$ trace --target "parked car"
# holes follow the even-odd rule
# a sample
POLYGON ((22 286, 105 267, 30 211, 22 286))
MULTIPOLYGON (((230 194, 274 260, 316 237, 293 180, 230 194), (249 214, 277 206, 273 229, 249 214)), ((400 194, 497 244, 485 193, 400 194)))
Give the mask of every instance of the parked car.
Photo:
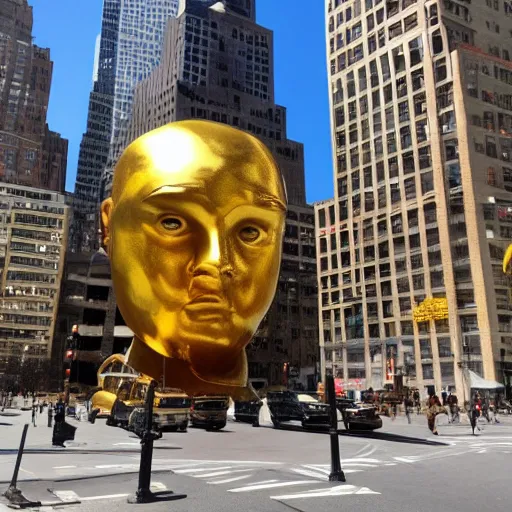
POLYGON ((240 422, 250 423, 254 424, 258 419, 260 404, 260 400, 255 400, 251 401, 235 401, 235 411, 234 415, 235 421, 240 422))
POLYGON ((328 428, 330 424, 329 405, 319 401, 310 395, 298 392, 290 391, 279 391, 277 392, 268 392, 266 397, 272 421, 275 428, 279 428, 283 422, 294 421, 300 421, 304 428, 328 428))
MULTIPOLYGON (((191 403, 190 399, 182 390, 167 388, 156 388, 153 410, 153 429, 160 432, 165 431, 175 432, 179 430, 183 432, 187 431, 189 420, 189 414, 191 403)), ((122 406, 118 409, 114 406, 112 415, 113 421, 122 421, 124 426, 135 433, 139 433, 141 425, 144 425, 145 411, 145 399, 150 380, 147 378, 139 378, 134 384, 131 391, 130 399, 124 401, 122 406)), ((116 406, 120 401, 118 399, 116 406)))
POLYGON ((336 403, 338 409, 341 413, 346 430, 374 430, 382 427, 382 420, 378 414, 375 407, 355 402, 355 401, 347 399, 337 399, 336 403))
POLYGON ((190 417, 191 425, 195 427, 204 427, 208 430, 219 430, 225 428, 227 421, 227 411, 229 407, 229 397, 219 397, 206 396, 193 399, 190 411, 190 417))

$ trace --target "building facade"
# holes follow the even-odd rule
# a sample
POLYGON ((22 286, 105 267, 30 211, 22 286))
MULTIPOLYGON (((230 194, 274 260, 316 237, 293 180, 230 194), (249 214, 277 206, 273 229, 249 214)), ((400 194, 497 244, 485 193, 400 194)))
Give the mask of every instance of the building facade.
POLYGON ((61 138, 59 134, 49 131, 46 122, 53 66, 50 56, 50 50, 32 44, 32 9, 25 0, 0 0, 0 181, 64 192, 67 154, 67 141, 61 138))
MULTIPOLYGON (((315 386, 318 373, 318 344, 315 253, 313 208, 307 205, 305 198, 303 145, 286 138, 286 109, 274 103, 273 56, 273 33, 255 23, 255 2, 239 1, 224 2, 189 0, 181 4, 178 18, 169 19, 161 61, 149 77, 136 87, 131 121, 125 145, 146 132, 169 122, 188 119, 206 119, 231 125, 252 133, 263 141, 273 153, 283 172, 290 204, 283 253, 282 271, 275 300, 248 350, 251 381, 256 385, 277 384, 284 382, 310 389, 315 386)), ((106 174, 106 193, 110 188, 112 175, 106 174)))
POLYGON ((356 378, 358 387, 378 389, 402 376, 408 385, 431 392, 444 388, 464 391, 462 368, 469 367, 487 379, 508 381, 512 362, 510 282, 500 271, 500 259, 510 240, 507 204, 512 204, 508 176, 508 70, 512 43, 502 35, 512 30, 511 2, 446 0, 326 0, 327 45, 334 166, 335 200, 315 205, 320 295, 320 341, 323 351, 322 372, 331 371, 348 382, 356 378), (441 305, 442 314, 432 314, 431 304, 441 305))
POLYGON ((96 45, 96 52, 93 89, 90 95, 87 127, 81 142, 75 188, 75 209, 74 222, 70 236, 70 251, 75 252, 87 252, 91 254, 99 248, 98 232, 99 224, 98 212, 103 193, 103 174, 112 168, 124 147, 127 125, 131 115, 134 86, 148 76, 153 68, 159 63, 164 32, 168 18, 177 14, 178 0, 104 0, 103 7, 101 36, 96 45))
POLYGON ((21 358, 40 359, 49 359, 52 353, 52 344, 56 321, 67 240, 68 215, 69 209, 62 194, 24 186, 0 183, 0 264, 2 284, 0 292, 0 375, 4 374, 12 359, 17 360, 21 358))

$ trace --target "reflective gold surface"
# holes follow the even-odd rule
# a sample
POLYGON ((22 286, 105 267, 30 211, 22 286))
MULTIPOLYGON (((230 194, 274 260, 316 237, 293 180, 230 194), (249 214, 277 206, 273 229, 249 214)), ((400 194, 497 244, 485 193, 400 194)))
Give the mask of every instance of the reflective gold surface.
POLYGON ((183 389, 190 395, 222 393, 232 395, 247 382, 246 348, 273 299, 278 279, 286 208, 286 196, 281 173, 267 148, 251 135, 222 124, 203 121, 185 121, 170 124, 146 134, 131 144, 122 155, 115 170, 111 197, 101 206, 104 242, 111 261, 112 275, 118 306, 126 322, 136 336, 128 354, 128 364, 159 381, 165 372, 165 385, 183 389))
POLYGON ((507 274, 512 274, 511 268, 512 256, 512 243, 507 249, 507 250, 504 256, 503 263, 503 272, 507 274))

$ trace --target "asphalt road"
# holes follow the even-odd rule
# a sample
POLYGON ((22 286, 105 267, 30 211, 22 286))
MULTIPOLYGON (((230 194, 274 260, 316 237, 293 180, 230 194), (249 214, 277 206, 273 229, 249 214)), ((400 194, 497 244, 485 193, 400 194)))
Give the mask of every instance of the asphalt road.
MULTIPOLYGON (((383 429, 372 434, 339 435, 340 447, 347 483, 329 483, 330 459, 329 436, 324 433, 305 432, 300 429, 277 430, 230 422, 223 433, 189 429, 189 433, 169 433, 155 443, 152 481, 156 490, 170 490, 188 495, 185 500, 132 507, 150 510, 227 512, 240 510, 259 512, 339 510, 341 505, 350 510, 391 512, 476 511, 509 512, 512 501, 512 421, 498 425, 484 425, 478 436, 471 436, 469 426, 440 426, 440 437, 435 437, 427 430, 425 417, 414 417, 412 426, 400 417, 394 423, 385 418, 383 429)), ((50 446, 50 429, 43 425, 30 428, 18 486, 28 498, 48 503, 69 499, 80 499, 80 505, 69 505, 65 508, 71 512, 115 511, 127 510, 126 498, 136 490, 139 459, 139 440, 123 430, 107 427, 101 419, 94 425, 79 422, 75 442, 68 448, 54 451, 50 446)), ((0 487, 6 488, 11 475, 22 425, 29 417, 0 418, 0 487)))

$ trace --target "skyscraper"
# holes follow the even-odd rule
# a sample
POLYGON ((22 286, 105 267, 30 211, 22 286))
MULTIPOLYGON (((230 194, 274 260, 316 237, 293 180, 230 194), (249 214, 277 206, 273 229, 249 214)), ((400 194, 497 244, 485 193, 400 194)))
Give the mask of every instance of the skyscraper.
POLYGON ((168 18, 177 14, 178 0, 103 0, 102 28, 93 75, 95 80, 89 101, 87 128, 81 142, 75 189, 73 226, 70 235, 70 249, 74 252, 91 252, 98 248, 98 206, 102 196, 102 178, 107 169, 111 169, 124 147, 125 137, 124 133, 131 114, 134 86, 149 75, 151 71, 159 62, 164 31, 168 18))
POLYGON ((512 175, 511 116, 512 86, 511 39, 502 35, 512 31, 512 7, 510 1, 414 0, 326 0, 327 39, 335 192, 334 200, 316 205, 320 306, 322 369, 333 372, 352 386, 381 388, 386 384, 404 384, 424 390, 440 392, 442 388, 456 389, 462 400, 468 368, 488 379, 509 382, 512 369, 512 305, 509 280, 502 275, 501 260, 511 237, 512 175))
POLYGON ((65 179, 67 154, 67 141, 61 139, 59 134, 49 131, 46 121, 53 67, 49 48, 41 48, 32 44, 32 7, 28 5, 27 0, 0 0, 0 181, 42 188, 49 188, 63 192, 65 179), (49 157, 57 165, 47 166, 49 157))
POLYGON ((317 328, 316 279, 313 210, 305 201, 303 145, 286 138, 286 109, 274 103, 273 56, 273 33, 255 23, 255 1, 239 1, 188 0, 180 5, 179 16, 169 20, 160 64, 149 77, 136 87, 131 124, 127 134, 126 144, 148 131, 169 122, 187 119, 206 119, 231 125, 250 132, 261 139, 273 153, 284 174, 290 204, 288 214, 280 281, 274 303, 248 350, 250 378, 255 385, 290 383, 311 389, 316 385, 317 345, 317 328))

